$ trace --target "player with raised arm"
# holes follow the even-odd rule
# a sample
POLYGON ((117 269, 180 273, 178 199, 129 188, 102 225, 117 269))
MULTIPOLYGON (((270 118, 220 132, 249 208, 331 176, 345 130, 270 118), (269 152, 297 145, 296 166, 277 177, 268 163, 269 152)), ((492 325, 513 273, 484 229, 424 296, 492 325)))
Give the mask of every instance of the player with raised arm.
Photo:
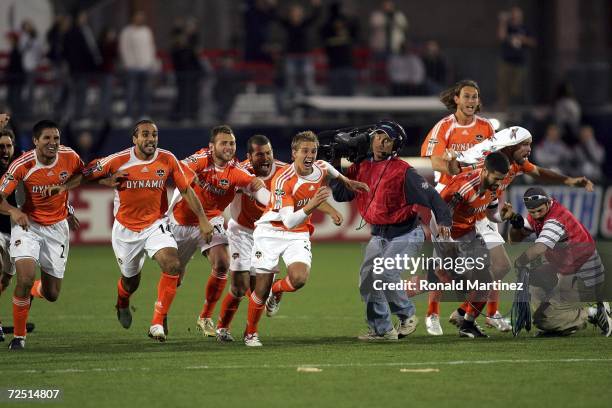
POLYGON ((328 180, 338 178, 352 191, 370 191, 364 183, 348 179, 326 162, 316 160, 318 148, 318 138, 312 131, 303 131, 294 136, 291 146, 294 162, 283 171, 276 174, 271 183, 272 188, 270 200, 262 217, 255 223, 252 265, 257 272, 255 289, 252 293, 249 302, 247 324, 244 339, 246 346, 262 346, 257 331, 257 327, 267 299, 277 304, 282 293, 295 291, 304 286, 309 275, 312 257, 310 239, 310 232, 313 228, 310 220, 312 212, 327 200, 330 195, 330 190, 326 185, 328 180), (277 271, 281 256, 287 267, 287 276, 273 284, 274 271, 277 271))
POLYGON ((138 288, 141 277, 141 270, 147 255, 158 263, 162 271, 158 286, 158 292, 148 336, 162 342, 166 340, 166 332, 163 325, 176 293, 177 283, 179 279, 180 265, 176 242, 170 228, 166 212, 168 208, 167 189, 168 179, 172 179, 186 203, 193 212, 202 237, 209 242, 211 237, 212 228, 197 197, 191 186, 195 175, 179 162, 171 152, 158 148, 158 128, 152 120, 140 120, 134 127, 132 134, 133 147, 127 149, 91 163, 85 171, 86 177, 90 179, 110 178, 109 185, 115 188, 114 214, 115 218, 112 231, 112 245, 122 275, 117 284, 118 293, 116 306, 118 319, 123 328, 130 328, 132 321, 132 316, 129 306, 129 298, 138 288))
MULTIPOLYGON (((421 147, 421 157, 430 157, 436 180, 436 189, 439 193, 450 181, 453 175, 459 174, 460 170, 448 165, 452 157, 450 152, 461 152, 493 136, 495 131, 489 121, 477 114, 481 109, 480 89, 477 83, 471 80, 461 80, 452 87, 442 92, 440 98, 446 107, 454 112, 442 119, 431 129, 421 147)), ((442 335, 443 333, 439 318, 440 291, 430 291, 428 309, 426 315, 426 330, 431 335, 442 335)))
POLYGON ((14 225, 11 230, 10 255, 15 264, 17 280, 13 297, 14 336, 9 345, 10 350, 19 350, 25 348, 26 326, 32 296, 42 298, 52 302, 58 299, 65 270, 69 250, 68 197, 68 190, 81 184, 83 163, 78 155, 71 149, 60 144, 60 132, 57 124, 48 120, 43 120, 36 123, 33 128, 33 141, 35 148, 23 154, 12 163, 2 178, 0 185, 0 212, 10 215, 14 225), (24 203, 20 210, 6 201, 21 182, 24 188, 24 203), (41 280, 35 280, 37 263, 41 270, 41 280))
POLYGON ((196 174, 197 180, 194 190, 213 228, 212 238, 208 242, 202 239, 198 233, 197 226, 198 220, 185 201, 176 192, 168 212, 173 233, 177 241, 180 262, 181 278, 185 272, 185 268, 197 248, 211 263, 211 272, 206 286, 204 305, 196 321, 196 326, 205 336, 216 337, 216 330, 212 317, 216 305, 222 294, 226 284, 229 265, 228 241, 224 225, 223 211, 232 201, 238 189, 250 190, 261 203, 269 201, 269 191, 263 188, 264 183, 241 166, 235 158, 236 140, 232 129, 226 125, 213 127, 208 149, 202 149, 182 161, 196 174))

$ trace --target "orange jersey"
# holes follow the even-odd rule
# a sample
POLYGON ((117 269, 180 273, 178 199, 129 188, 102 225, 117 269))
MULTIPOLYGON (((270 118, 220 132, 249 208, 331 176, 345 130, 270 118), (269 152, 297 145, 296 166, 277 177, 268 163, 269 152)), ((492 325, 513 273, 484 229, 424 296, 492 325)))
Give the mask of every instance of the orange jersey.
MULTIPOLYGON (((476 115, 474 121, 468 125, 459 125, 454 114, 451 114, 441 120, 431 129, 421 147, 421 157, 440 156, 444 154, 446 149, 452 149, 458 152, 464 151, 485 140, 491 138, 494 134, 494 129, 488 120, 476 115)), ((452 176, 435 172, 435 181, 447 186, 452 176)))
POLYGON ((263 215, 256 224, 259 225, 269 225, 274 229, 301 233, 313 231, 314 227, 311 223, 311 215, 308 215, 305 221, 295 227, 290 229, 286 228, 282 221, 282 218, 279 212, 282 208, 292 207, 294 212, 301 210, 316 193, 320 186, 326 185, 329 177, 333 178, 338 176, 338 172, 328 162, 317 160, 313 165, 313 172, 307 176, 299 176, 296 171, 294 164, 288 166, 282 171, 277 173, 273 178, 271 182, 271 192, 270 201, 267 206, 263 215))
MULTIPOLYGON (((197 175, 197 182, 194 189, 209 219, 221 215, 226 207, 231 203, 238 189, 247 187, 255 177, 239 164, 237 160, 233 159, 222 168, 216 167, 211 152, 207 149, 202 149, 182 161, 187 166, 197 175)), ((173 206, 172 213, 175 221, 181 225, 198 225, 198 218, 183 199, 178 198, 178 202, 173 206)))
POLYGON ((49 197, 43 197, 41 193, 48 187, 65 184, 73 175, 81 173, 84 165, 78 154, 68 147, 60 145, 56 159, 51 165, 44 165, 38 161, 35 150, 28 151, 14 161, 3 176, 0 186, 0 193, 9 196, 15 189, 20 181, 23 182, 25 193, 25 201, 21 209, 25 213, 35 222, 44 225, 51 225, 66 219, 68 215, 67 205, 68 197, 68 191, 49 197))
MULTIPOLYGON (((261 205, 252 194, 241 193, 236 195, 230 206, 232 219, 242 226, 251 229, 255 228, 254 223, 260 219, 266 208, 266 206, 261 205)), ((267 177, 261 178, 267 190, 271 191, 271 186, 274 176, 283 171, 284 171, 288 164, 277 160, 274 160, 270 173, 267 177)), ((254 175, 254 171, 249 161, 246 160, 241 163, 249 172, 254 175)))
POLYGON ((498 200, 498 196, 504 191, 500 189, 494 191, 486 190, 480 195, 481 177, 482 169, 477 169, 470 172, 460 174, 452 178, 450 182, 440 193, 441 197, 449 204, 453 213, 453 223, 451 231, 451 237, 456 238, 474 230, 476 221, 486 214, 487 207, 498 200))
POLYGON ((171 152, 163 149, 157 149, 152 159, 147 161, 143 161, 137 158, 133 147, 122 151, 91 163, 85 173, 86 177, 90 179, 96 179, 109 176, 119 171, 127 172, 127 179, 115 190, 114 213, 116 220, 130 230, 138 232, 144 230, 156 221, 164 216, 168 208, 167 187, 167 182, 169 178, 173 179, 175 185, 182 191, 186 190, 194 180, 194 173, 181 164, 171 152))

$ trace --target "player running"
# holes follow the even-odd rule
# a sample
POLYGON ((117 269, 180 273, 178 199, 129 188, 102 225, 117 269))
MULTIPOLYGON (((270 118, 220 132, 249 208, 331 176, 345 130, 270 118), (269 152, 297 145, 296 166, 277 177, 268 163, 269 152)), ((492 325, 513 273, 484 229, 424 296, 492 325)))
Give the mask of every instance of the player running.
POLYGON ((10 255, 15 264, 17 280, 13 297, 14 336, 9 345, 9 350, 20 350, 25 348, 26 324, 32 297, 38 297, 53 302, 58 299, 65 270, 69 247, 69 233, 67 200, 68 190, 81 184, 83 163, 78 155, 71 149, 60 144, 60 132, 57 124, 48 120, 41 120, 33 126, 33 142, 36 148, 23 154, 12 163, 2 178, 0 186, 0 212, 10 215, 14 225, 11 231, 10 255), (25 197, 23 206, 19 209, 9 203, 7 199, 15 190, 22 183, 25 197), (37 263, 41 270, 41 280, 35 280, 37 263))
POLYGON ((133 147, 127 149, 91 163, 85 172, 87 178, 96 179, 110 176, 110 185, 115 188, 114 216, 115 220, 112 231, 112 245, 122 275, 117 284, 118 296, 116 306, 118 319, 123 328, 130 328, 132 321, 132 316, 129 306, 129 298, 138 288, 146 254, 157 262, 162 271, 158 286, 158 292, 148 336, 161 342, 166 340, 166 332, 163 325, 176 293, 180 270, 180 262, 177 249, 177 244, 171 231, 166 214, 168 203, 166 190, 168 179, 172 179, 187 205, 195 215, 194 217, 204 240, 210 241, 213 228, 209 222, 199 201, 190 185, 195 175, 182 165, 171 152, 158 148, 158 128, 152 120, 142 120, 135 124, 132 134, 133 147))
MULTIPOLYGON (((248 293, 248 289, 254 290, 256 278, 255 270, 251 266, 253 244, 254 246, 253 233, 255 223, 265 211, 267 202, 263 206, 247 191, 239 191, 230 205, 231 218, 228 223, 227 235, 231 257, 230 264, 230 272, 232 279, 232 285, 223 301, 217 325, 217 340, 221 342, 234 341, 229 330, 234 316, 244 295, 248 293)), ((253 135, 247 142, 247 160, 242 163, 248 171, 258 177, 265 183, 266 189, 271 190, 271 183, 274 176, 284 171, 288 164, 274 159, 272 147, 268 138, 263 135, 253 135)), ((337 226, 343 222, 342 215, 326 202, 317 208, 330 215, 337 226)), ((268 316, 272 316, 278 312, 278 305, 269 302, 265 305, 270 307, 267 311, 268 316)), ((264 275, 272 278, 274 274, 264 275)), ((278 273, 278 267, 273 272, 278 273)))
POLYGON ((283 292, 293 292, 304 286, 309 275, 312 255, 309 235, 313 228, 310 220, 312 212, 330 197, 330 190, 325 185, 329 179, 339 179, 352 191, 370 191, 364 183, 351 180, 342 175, 327 162, 316 160, 318 148, 318 138, 312 131, 299 132, 293 139, 291 145, 294 162, 283 171, 276 174, 271 182, 272 192, 270 200, 262 217, 255 223, 252 265, 257 272, 255 289, 252 293, 249 302, 247 322, 244 341, 247 346, 262 346, 257 333, 257 326, 269 294, 274 300, 277 304, 283 292), (287 267, 287 276, 283 279, 271 284, 281 256, 287 267))
MULTIPOLYGON (((484 214, 492 220, 501 221, 498 211, 498 197, 502 193, 501 184, 509 171, 510 163, 504 154, 497 152, 487 156, 483 167, 455 176, 450 182, 440 193, 441 197, 448 203, 453 212, 453 224, 451 230, 451 244, 439 239, 437 235, 438 228, 433 218, 431 222, 432 237, 437 253, 440 257, 466 258, 470 257, 474 259, 480 256, 484 259, 488 258, 489 251, 481 235, 476 228, 476 222, 480 218, 480 214, 484 214)), ((468 294, 469 300, 462 324, 459 331, 460 337, 487 337, 474 322, 480 313, 486 302, 482 301, 487 292, 477 292, 468 294)), ((460 277, 483 282, 491 281, 491 275, 487 265, 468 274, 460 277)), ((456 278, 458 273, 451 271, 446 271, 451 277, 456 278)))
MULTIPOLYGON (((452 176, 460 173, 460 168, 451 166, 451 151, 461 152, 493 136, 495 131, 489 121, 477 114, 481 109, 480 89, 477 83, 471 80, 462 80, 440 94, 440 99, 449 110, 455 111, 441 120, 431 129, 421 147, 421 156, 430 158, 436 181, 436 189, 439 193, 450 181, 452 176)), ((427 331, 430 335, 442 335, 443 333, 439 318, 439 312, 440 292, 432 290, 429 294, 429 300, 425 323, 427 331)))

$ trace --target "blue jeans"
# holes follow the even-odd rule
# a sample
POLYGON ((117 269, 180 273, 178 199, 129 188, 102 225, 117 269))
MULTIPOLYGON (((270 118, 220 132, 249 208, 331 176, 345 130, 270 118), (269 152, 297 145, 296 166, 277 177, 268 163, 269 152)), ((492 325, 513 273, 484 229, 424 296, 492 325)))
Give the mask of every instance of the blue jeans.
POLYGON ((391 258, 395 259, 396 255, 412 257, 418 256, 424 241, 424 233, 420 226, 408 233, 389 239, 379 236, 372 236, 366 247, 364 260, 361 267, 360 276, 360 293, 366 305, 366 317, 369 328, 381 336, 393 328, 391 314, 395 314, 401 321, 409 318, 415 314, 415 307, 405 290, 390 290, 374 289, 375 281, 381 280, 375 285, 380 288, 382 283, 401 283, 401 274, 405 270, 395 267, 385 268, 381 274, 374 273, 374 263, 376 258, 391 258))

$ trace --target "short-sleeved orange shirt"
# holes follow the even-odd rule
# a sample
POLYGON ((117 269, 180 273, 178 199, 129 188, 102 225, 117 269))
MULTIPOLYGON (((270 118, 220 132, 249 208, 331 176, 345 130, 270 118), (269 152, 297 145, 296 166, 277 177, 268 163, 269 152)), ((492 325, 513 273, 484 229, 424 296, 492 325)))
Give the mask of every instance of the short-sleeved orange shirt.
POLYGON ((63 220, 68 216, 67 206, 68 196, 68 191, 49 197, 43 197, 41 193, 48 187, 65 184, 74 174, 80 174, 84 166, 82 161, 76 152, 67 147, 60 145, 56 159, 51 165, 44 165, 38 161, 35 150, 28 151, 14 161, 3 176, 0 186, 0 192, 8 196, 14 191, 20 181, 24 184, 25 200, 22 210, 35 222, 44 225, 51 225, 63 220))

